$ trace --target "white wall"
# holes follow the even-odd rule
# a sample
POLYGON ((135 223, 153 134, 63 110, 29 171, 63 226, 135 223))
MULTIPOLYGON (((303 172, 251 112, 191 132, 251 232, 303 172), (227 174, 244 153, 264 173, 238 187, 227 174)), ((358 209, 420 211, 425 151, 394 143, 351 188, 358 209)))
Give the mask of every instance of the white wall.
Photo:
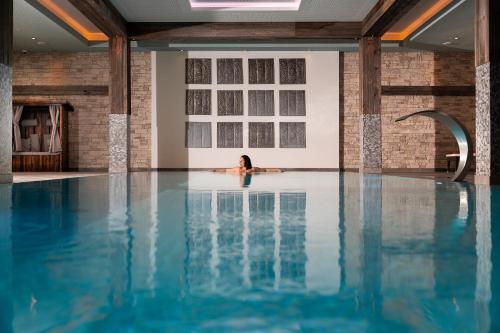
POLYGON ((152 168, 198 168, 231 167, 237 165, 240 155, 245 154, 251 156, 254 166, 265 167, 298 168, 339 168, 339 59, 338 52, 324 51, 247 51, 192 51, 188 52, 157 52, 153 59, 156 78, 152 81, 156 99, 153 103, 153 120, 156 119, 157 131, 153 130, 152 147, 153 162, 157 159, 157 164, 152 168), (307 149, 279 149, 279 122, 306 121, 307 149), (216 85, 216 58, 243 58, 244 85, 216 85), (285 90, 306 89, 306 117, 279 117, 279 89, 285 90), (275 117, 248 117, 248 90, 268 90, 275 89, 275 117), (185 58, 212 58, 212 85, 185 85, 185 58), (275 58, 275 85, 248 85, 248 58, 275 58), (279 58, 306 58, 306 85, 279 85, 279 58), (185 116, 185 89, 212 89, 212 116, 185 116), (185 121, 212 121, 212 148, 185 148, 185 121), (275 148, 248 149, 248 121, 257 122, 265 122, 270 121, 275 123, 275 148), (217 116, 217 88, 227 90, 244 90, 244 116, 217 116), (243 122, 243 148, 217 149, 217 121, 226 121, 243 122))

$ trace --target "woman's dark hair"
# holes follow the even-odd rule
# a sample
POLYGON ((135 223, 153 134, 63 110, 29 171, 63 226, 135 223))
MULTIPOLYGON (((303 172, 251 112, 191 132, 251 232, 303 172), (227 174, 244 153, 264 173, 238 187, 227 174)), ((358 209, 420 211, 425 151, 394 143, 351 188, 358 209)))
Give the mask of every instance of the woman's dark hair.
POLYGON ((242 155, 241 158, 243 158, 244 162, 244 166, 246 170, 252 169, 252 165, 251 160, 247 155, 242 155))

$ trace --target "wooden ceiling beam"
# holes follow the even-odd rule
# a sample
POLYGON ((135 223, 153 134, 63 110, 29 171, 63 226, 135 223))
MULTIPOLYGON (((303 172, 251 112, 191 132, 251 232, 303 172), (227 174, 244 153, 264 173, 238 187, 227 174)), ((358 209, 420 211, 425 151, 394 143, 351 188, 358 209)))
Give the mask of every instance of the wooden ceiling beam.
POLYGON ((61 96, 80 95, 103 96, 107 96, 109 93, 109 89, 107 85, 13 85, 13 96, 61 96))
POLYGON ((116 36, 127 36, 127 22, 121 15, 117 9, 113 6, 109 0, 70 0, 68 1, 85 16, 100 30, 109 37, 116 36))
POLYGON ((400 18, 411 10, 420 0, 379 0, 377 4, 371 10, 363 21, 362 26, 362 36, 371 36, 380 37, 390 29, 400 18))
POLYGON ((361 22, 264 22, 226 23, 160 23, 136 22, 128 24, 129 39, 137 40, 205 41, 203 40, 232 41, 257 40, 263 41, 305 39, 355 39, 361 37, 361 22))

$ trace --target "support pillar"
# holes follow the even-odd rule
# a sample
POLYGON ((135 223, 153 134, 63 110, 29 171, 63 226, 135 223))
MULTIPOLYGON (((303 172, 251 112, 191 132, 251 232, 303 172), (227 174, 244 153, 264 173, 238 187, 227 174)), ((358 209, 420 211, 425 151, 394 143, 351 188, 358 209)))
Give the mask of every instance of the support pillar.
POLYGON ((360 105, 361 109, 359 129, 360 137, 360 160, 359 171, 362 173, 382 173, 382 138, 381 115, 381 41, 380 37, 362 37, 359 42, 360 96, 360 105))
POLYGON ((2 0, 0 3, 0 183, 12 183, 12 118, 13 114, 12 107, 12 61, 13 39, 13 0, 2 0))
POLYGON ((109 54, 111 70, 110 77, 110 105, 109 128, 109 172, 113 173, 128 172, 129 160, 129 131, 131 94, 130 87, 130 44, 126 36, 114 36, 110 38, 109 47, 109 54))
POLYGON ((500 41, 500 24, 497 19, 500 15, 500 3, 496 0, 476 0, 475 25, 475 53, 476 75, 476 173, 475 182, 481 184, 500 184, 500 41))

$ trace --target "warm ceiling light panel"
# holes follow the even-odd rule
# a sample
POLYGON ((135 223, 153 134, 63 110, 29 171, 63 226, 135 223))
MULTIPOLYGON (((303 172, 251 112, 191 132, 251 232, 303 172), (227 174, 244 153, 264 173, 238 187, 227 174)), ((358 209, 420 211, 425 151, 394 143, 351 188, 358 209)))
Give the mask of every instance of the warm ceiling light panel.
POLYGON ((107 41, 108 37, 103 33, 100 30, 75 8, 69 2, 62 0, 37 0, 38 3, 44 7, 67 25, 78 33, 89 42, 100 42, 107 41))
POLYGON ((265 10, 298 11, 302 0, 189 0, 192 9, 205 10, 231 10, 240 11, 265 10))
POLYGON ((436 15, 450 4, 454 0, 438 0, 424 12, 416 19, 407 26, 403 31, 397 32, 387 32, 382 36, 382 40, 398 40, 402 41, 404 40, 429 20, 436 15))

